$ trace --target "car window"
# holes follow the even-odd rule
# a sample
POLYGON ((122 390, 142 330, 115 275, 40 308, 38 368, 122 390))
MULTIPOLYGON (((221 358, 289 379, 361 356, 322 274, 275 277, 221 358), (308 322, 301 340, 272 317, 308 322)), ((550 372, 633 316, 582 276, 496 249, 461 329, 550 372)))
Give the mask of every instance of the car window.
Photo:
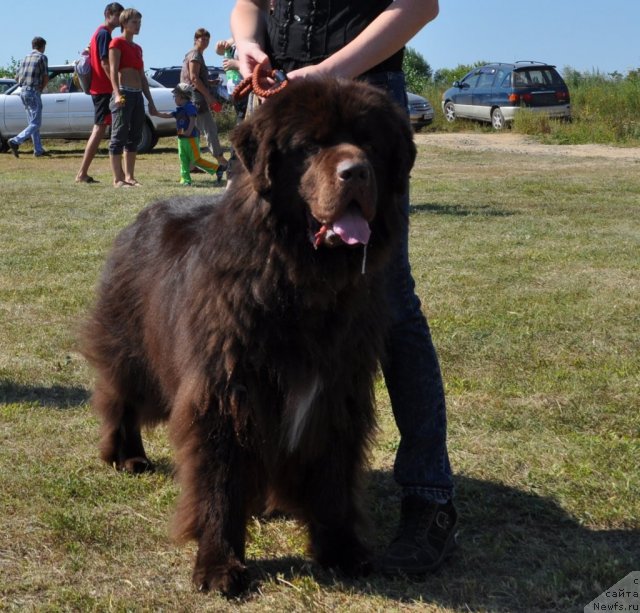
POLYGON ((531 69, 514 71, 514 86, 537 86, 544 85, 549 86, 556 85, 554 86, 562 85, 563 82, 560 76, 554 68, 533 68, 531 69))
POLYGON ((492 86, 495 76, 495 69, 491 69, 490 71, 482 71, 480 75, 476 84, 476 87, 481 88, 487 88, 492 86))
POLYGON ((517 71, 513 73, 513 86, 516 87, 528 86, 530 81, 529 82, 528 71, 517 71))
POLYGON ((495 87, 510 87, 511 83, 510 77, 511 71, 505 68, 501 68, 497 70, 496 77, 494 83, 495 87))
POLYGON ((480 76, 479 70, 478 72, 471 73, 469 74, 461 81, 461 85, 463 85, 467 87, 475 87, 477 83, 480 76))
POLYGON ((43 93, 67 93, 70 91, 72 84, 72 74, 68 73, 61 73, 59 74, 50 75, 49 81, 43 93))

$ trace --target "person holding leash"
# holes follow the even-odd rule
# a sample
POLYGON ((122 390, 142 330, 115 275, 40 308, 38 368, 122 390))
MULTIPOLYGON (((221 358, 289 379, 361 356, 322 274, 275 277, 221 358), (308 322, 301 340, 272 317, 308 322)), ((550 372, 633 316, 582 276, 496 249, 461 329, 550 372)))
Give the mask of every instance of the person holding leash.
MULTIPOLYGON (((439 362, 415 288, 408 257, 408 223, 402 243, 395 253, 390 269, 388 290, 393 318, 383 370, 401 440, 395 460, 394 477, 402 489, 401 513, 397 534, 379 561, 381 571, 389 573, 420 574, 437 569, 455 545, 457 513, 452 502, 453 480, 446 444, 446 406, 439 362)), ((237 50, 241 73, 246 77, 260 64, 269 74, 272 68, 285 70, 289 79, 329 76, 360 79, 386 90, 402 107, 406 109, 406 90, 402 65, 404 45, 439 13, 438 0, 237 0, 231 14, 231 29, 237 50)), ((409 213, 408 195, 404 203, 407 220, 409 213)))

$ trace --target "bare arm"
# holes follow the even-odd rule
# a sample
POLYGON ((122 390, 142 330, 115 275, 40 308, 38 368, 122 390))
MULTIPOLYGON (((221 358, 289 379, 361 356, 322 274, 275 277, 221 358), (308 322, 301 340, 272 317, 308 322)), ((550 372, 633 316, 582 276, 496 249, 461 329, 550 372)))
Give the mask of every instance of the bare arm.
POLYGON ((235 42, 242 75, 247 76, 252 73, 255 65, 265 63, 270 66, 269 61, 258 41, 262 40, 268 14, 269 0, 237 0, 231 14, 231 31, 235 42))
POLYGON ((195 117, 191 116, 189 119, 189 123, 187 127, 184 131, 183 133, 188 136, 192 136, 195 128, 196 122, 196 121, 195 117))
POLYGON ((117 48, 109 48, 109 62, 110 70, 109 74, 112 85, 116 104, 120 105, 121 95, 119 77, 119 69, 121 53, 117 48))
MULTIPOLYGON (((439 9, 438 0, 395 0, 358 36, 344 47, 319 64, 292 71, 288 76, 292 78, 323 74, 345 77, 356 77, 391 56, 405 45, 413 36, 438 15, 439 9)), ((268 3, 261 0, 238 0, 231 15, 231 24, 238 51, 242 74, 248 74, 256 64, 264 62, 266 56, 258 44, 264 23, 268 3)))
POLYGON ((194 88, 203 95, 208 106, 213 102, 213 99, 206 84, 199 78, 200 66, 200 62, 193 60, 189 61, 189 77, 194 88))
POLYGON ((140 70, 140 75, 142 86, 142 91, 148 102, 149 113, 153 116, 156 112, 156 108, 150 90, 147 78, 144 72, 144 70, 140 70))

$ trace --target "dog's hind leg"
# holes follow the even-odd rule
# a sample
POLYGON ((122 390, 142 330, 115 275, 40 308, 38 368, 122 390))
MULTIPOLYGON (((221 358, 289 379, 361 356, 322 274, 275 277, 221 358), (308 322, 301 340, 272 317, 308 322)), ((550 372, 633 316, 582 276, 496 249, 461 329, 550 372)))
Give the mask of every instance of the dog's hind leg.
POLYGON ((95 410, 102 419, 100 450, 101 457, 104 461, 122 471, 133 473, 139 473, 152 470, 153 466, 146 455, 142 440, 139 415, 135 403, 103 380, 98 382, 93 397, 93 405, 95 410))

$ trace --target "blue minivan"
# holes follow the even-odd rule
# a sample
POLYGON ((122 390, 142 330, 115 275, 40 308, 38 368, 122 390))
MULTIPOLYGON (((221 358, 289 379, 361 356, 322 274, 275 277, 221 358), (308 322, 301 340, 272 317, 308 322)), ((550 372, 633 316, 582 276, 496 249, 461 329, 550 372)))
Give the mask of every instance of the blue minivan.
POLYGON ((551 117, 570 120, 571 116, 569 91, 564 81, 554 66, 539 62, 528 61, 511 63, 495 63, 472 69, 462 80, 454 82, 451 88, 444 92, 442 100, 442 110, 447 121, 452 122, 458 117, 490 122, 495 129, 501 129, 514 118, 519 108, 527 108, 534 112, 544 113, 551 117))

